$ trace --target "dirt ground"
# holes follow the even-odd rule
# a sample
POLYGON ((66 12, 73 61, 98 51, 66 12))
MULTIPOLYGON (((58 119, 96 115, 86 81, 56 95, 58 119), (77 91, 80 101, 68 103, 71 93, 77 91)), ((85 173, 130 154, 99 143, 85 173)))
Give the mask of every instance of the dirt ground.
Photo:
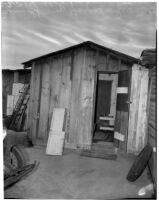
MULTIPOLYGON (((147 176, 147 170, 145 170, 141 177, 134 182, 130 182, 126 180, 126 176, 133 162, 134 158, 133 156, 119 154, 117 160, 107 160, 95 158, 84 157, 80 156, 80 152, 68 149, 64 151, 64 156, 48 156, 45 154, 46 148, 39 146, 34 146, 36 147, 25 148, 26 153, 29 159, 30 164, 36 160, 40 162, 39 166, 30 174, 22 180, 17 183, 13 186, 5 190, 5 198, 16 198, 31 199, 35 198, 40 199, 75 199, 79 198, 84 199, 108 199, 131 198, 140 198, 137 194, 138 190, 142 187, 150 183, 150 181, 147 176)), ((147 198, 151 196, 151 194, 146 194, 148 195, 143 198, 147 198)))

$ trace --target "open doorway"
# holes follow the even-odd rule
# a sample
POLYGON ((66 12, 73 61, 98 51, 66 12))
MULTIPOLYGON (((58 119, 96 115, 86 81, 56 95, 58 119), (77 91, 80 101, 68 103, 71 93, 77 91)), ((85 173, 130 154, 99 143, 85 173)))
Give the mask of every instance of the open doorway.
POLYGON ((116 96, 117 98, 116 91, 118 83, 118 75, 119 74, 98 72, 97 77, 96 99, 95 106, 94 125, 93 141, 94 143, 99 142, 114 142, 114 126, 115 122, 116 106, 116 96))

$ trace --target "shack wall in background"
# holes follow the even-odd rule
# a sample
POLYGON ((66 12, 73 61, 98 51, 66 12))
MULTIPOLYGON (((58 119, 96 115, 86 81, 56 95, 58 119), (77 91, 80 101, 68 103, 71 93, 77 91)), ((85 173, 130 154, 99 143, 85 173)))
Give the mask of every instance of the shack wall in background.
POLYGON ((143 149, 146 144, 147 140, 147 122, 148 112, 147 108, 148 92, 149 74, 149 70, 139 65, 134 65, 132 68, 132 75, 131 90, 130 99, 129 120, 128 137, 127 152, 130 153, 137 154, 143 149))
POLYGON ((8 95, 12 95, 13 82, 14 83, 20 83, 24 84, 25 83, 29 83, 30 81, 31 74, 31 70, 2 70, 2 81, 3 89, 2 93, 3 93, 2 101, 3 105, 3 114, 6 115, 7 113, 7 97, 8 95))
POLYGON ((153 152, 151 157, 149 161, 149 165, 150 169, 153 179, 156 188, 157 184, 157 148, 157 108, 156 110, 157 106, 157 67, 152 67, 154 68, 150 69, 150 81, 151 79, 150 88, 150 100, 148 105, 149 107, 148 126, 148 143, 152 146, 154 151, 153 152))

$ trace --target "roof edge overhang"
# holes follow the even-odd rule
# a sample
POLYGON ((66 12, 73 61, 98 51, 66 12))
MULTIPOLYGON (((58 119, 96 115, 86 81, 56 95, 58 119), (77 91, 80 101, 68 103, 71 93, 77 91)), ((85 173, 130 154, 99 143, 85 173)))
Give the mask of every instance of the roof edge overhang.
POLYGON ((70 47, 65 48, 61 50, 56 51, 39 57, 37 57, 22 63, 24 66, 24 68, 28 68, 31 67, 31 63, 41 59, 44 59, 48 57, 62 53, 66 52, 64 51, 69 51, 74 49, 77 48, 84 46, 87 47, 87 46, 93 49, 105 51, 103 52, 111 54, 115 56, 121 57, 121 59, 126 60, 133 63, 138 63, 139 61, 139 59, 133 57, 120 52, 114 50, 103 46, 95 43, 91 41, 87 41, 70 47))

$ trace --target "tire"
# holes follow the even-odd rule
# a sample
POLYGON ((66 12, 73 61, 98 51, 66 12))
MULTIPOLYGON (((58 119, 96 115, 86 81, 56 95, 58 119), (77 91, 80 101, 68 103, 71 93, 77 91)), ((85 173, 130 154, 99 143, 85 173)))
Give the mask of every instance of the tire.
POLYGON ((26 161, 24 152, 23 152, 22 148, 16 145, 12 147, 11 146, 10 153, 10 165, 12 168, 13 169, 17 169, 22 167, 26 165, 26 161))
POLYGON ((129 171, 127 176, 127 180, 131 181, 132 182, 136 180, 137 180, 138 177, 141 176, 141 175, 146 167, 148 163, 150 157, 152 153, 152 148, 148 143, 139 154, 136 158, 132 166, 129 171))

